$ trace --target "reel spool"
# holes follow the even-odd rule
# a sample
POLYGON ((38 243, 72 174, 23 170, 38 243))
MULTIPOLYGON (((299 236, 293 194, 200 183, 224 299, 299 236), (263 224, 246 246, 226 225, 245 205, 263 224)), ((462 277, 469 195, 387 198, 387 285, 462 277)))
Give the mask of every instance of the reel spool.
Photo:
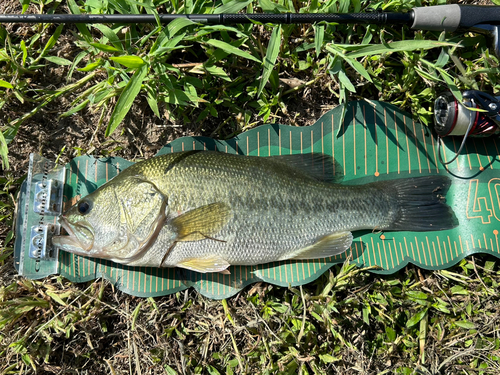
POLYGON ((463 103, 458 102, 453 95, 449 92, 441 94, 435 101, 434 106, 435 131, 438 135, 438 151, 440 162, 444 165, 450 164, 457 158, 464 146, 466 140, 469 136, 476 137, 485 137, 500 134, 500 97, 495 97, 487 93, 476 90, 469 90, 462 93, 464 99, 463 103), (453 159, 448 162, 443 162, 440 151, 441 138, 447 136, 463 136, 463 141, 457 153, 453 159))

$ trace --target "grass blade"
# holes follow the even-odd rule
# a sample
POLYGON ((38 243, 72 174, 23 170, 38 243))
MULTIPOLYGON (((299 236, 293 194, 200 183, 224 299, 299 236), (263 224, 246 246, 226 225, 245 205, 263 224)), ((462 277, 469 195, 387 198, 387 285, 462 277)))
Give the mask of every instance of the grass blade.
POLYGON ((220 78, 229 82, 231 82, 231 79, 223 69, 214 65, 204 65, 203 67, 207 73, 208 73, 216 77, 220 78))
POLYGON ((105 25, 97 24, 93 26, 98 29, 111 43, 114 47, 120 50, 124 50, 120 40, 115 31, 114 31, 105 25))
POLYGON ((351 52, 346 55, 349 58, 354 58, 373 55, 396 52, 407 51, 412 51, 420 49, 430 49, 438 47, 451 46, 457 46, 457 44, 446 42, 442 42, 430 40, 408 40, 404 41, 401 41, 384 44, 380 44, 365 46, 360 48, 355 51, 351 52))
POLYGON ((236 55, 241 57, 247 59, 260 63, 262 62, 247 52, 241 50, 228 43, 221 41, 213 39, 209 39, 206 43, 222 50, 227 53, 236 55))
POLYGON ((338 72, 338 77, 340 81, 346 89, 352 92, 356 92, 354 85, 352 83, 348 77, 343 70, 342 70, 338 72))
POLYGON ((349 57, 346 55, 340 50, 334 46, 327 46, 327 50, 331 52, 337 56, 345 60, 349 65, 370 82, 372 82, 372 80, 369 74, 365 69, 362 64, 357 61, 353 58, 349 57))
POLYGON ((90 43, 92 46, 104 52, 121 52, 120 50, 112 46, 107 45, 99 43, 90 43))
POLYGON ((281 5, 273 2, 269 0, 260 0, 258 1, 259 5, 264 12, 276 12, 278 13, 283 12, 287 12, 287 9, 281 5))
POLYGON ((439 72, 441 76, 445 81, 448 87, 453 94, 456 99, 460 102, 464 101, 463 100, 462 94, 460 90, 456 85, 453 80, 453 79, 447 72, 442 69, 438 69, 439 72))
POLYGON ((31 0, 21 0, 20 3, 21 1, 22 9, 22 14, 24 14, 28 8, 30 4, 31 0))
POLYGON ((141 87, 143 81, 146 76, 148 69, 147 65, 143 65, 133 74, 125 88, 120 96, 111 116, 110 121, 106 130, 105 135, 106 137, 110 135, 115 131, 118 126, 122 121, 130 109, 134 100, 140 91, 141 87))
POLYGON ((141 58, 137 56, 118 56, 116 57, 110 57, 110 59, 121 64, 128 68, 135 69, 137 69, 146 64, 144 60, 141 58))
POLYGON ((0 131, 0 154, 2 161, 2 166, 3 170, 5 170, 9 169, 8 154, 8 148, 7 143, 2 131, 0 131))
POLYGON ((231 13, 236 13, 243 9, 249 4, 253 1, 251 0, 233 0, 219 7, 214 10, 214 14, 231 13))
POLYGON ((196 23, 186 18, 178 18, 168 24, 167 27, 168 33, 168 37, 171 38, 176 35, 179 31, 186 27, 194 25, 196 25, 196 23))
POLYGON ((257 96, 260 96, 265 85, 269 79, 270 75, 274 69, 278 54, 279 54, 281 42, 281 24, 276 28, 274 28, 272 33, 264 61, 264 68, 258 91, 257 96))
POLYGON ((48 57, 44 57, 44 59, 55 64, 59 65, 68 66, 72 65, 72 62, 64 58, 59 57, 55 56, 46 56, 48 57))
POLYGON ((12 89, 13 87, 13 85, 8 82, 1 79, 0 80, 0 87, 8 88, 12 89))
POLYGON ((44 48, 42 52, 37 60, 38 60, 44 57, 48 52, 56 43, 59 36, 64 26, 64 24, 62 24, 58 26, 53 34, 49 39, 44 48))
POLYGON ((421 321, 427 313, 428 308, 425 309, 420 311, 415 314, 407 321, 406 326, 407 328, 411 328, 412 327, 421 321))
MULTIPOLYGON (((85 24, 81 24, 77 23, 76 26, 80 32, 81 36, 85 39, 87 43, 91 43, 93 39, 91 34, 89 30, 85 24)), ((72 14, 81 14, 80 10, 78 6, 75 2, 74 0, 69 0, 67 1, 68 7, 69 7, 72 14)))
POLYGON ((314 41, 315 47, 315 51, 317 56, 320 54, 324 39, 324 29, 325 29, 323 25, 315 25, 314 27, 315 33, 315 37, 314 41))

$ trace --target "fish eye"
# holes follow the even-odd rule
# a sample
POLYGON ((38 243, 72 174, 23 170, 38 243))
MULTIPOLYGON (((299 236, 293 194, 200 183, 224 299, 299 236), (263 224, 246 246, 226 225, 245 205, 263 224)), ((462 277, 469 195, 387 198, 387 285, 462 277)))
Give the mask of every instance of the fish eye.
POLYGON ((83 215, 87 214, 90 210, 90 204, 86 201, 81 201, 78 205, 78 212, 83 215))

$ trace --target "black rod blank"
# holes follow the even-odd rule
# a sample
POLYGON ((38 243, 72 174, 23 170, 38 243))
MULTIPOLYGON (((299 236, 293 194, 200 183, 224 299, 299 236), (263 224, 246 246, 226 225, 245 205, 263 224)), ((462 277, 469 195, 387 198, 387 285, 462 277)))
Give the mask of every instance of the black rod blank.
MULTIPOLYGON (((460 29, 464 30, 477 28, 483 31, 488 26, 500 27, 500 6, 480 6, 451 4, 425 7, 416 7, 406 13, 379 12, 353 13, 287 13, 275 14, 271 13, 233 14, 159 14, 158 17, 161 23, 168 23, 178 18, 186 18, 198 23, 213 24, 241 24, 254 22, 280 24, 298 24, 324 22, 344 24, 378 24, 405 25, 417 30, 455 31, 460 29)), ((0 23, 82 23, 86 24, 107 23, 156 23, 156 16, 149 14, 117 14, 105 15, 83 14, 79 15, 65 14, 0 14, 0 23)))
MULTIPOLYGON (((330 22, 348 24, 364 23, 377 24, 398 24, 411 25, 413 21, 413 13, 395 13, 374 12, 370 13, 351 13, 347 14, 329 13, 317 13, 305 14, 295 13, 273 14, 266 13, 262 14, 258 13, 254 14, 159 14, 158 17, 162 23, 168 23, 178 18, 186 18, 196 22, 210 24, 239 24, 255 22, 281 24, 293 24, 323 22, 330 22)), ((156 19, 154 15, 146 14, 135 15, 131 14, 94 15, 88 14, 83 15, 61 14, 0 14, 0 23, 68 23, 72 24, 79 23, 91 24, 102 23, 156 23, 156 19)))

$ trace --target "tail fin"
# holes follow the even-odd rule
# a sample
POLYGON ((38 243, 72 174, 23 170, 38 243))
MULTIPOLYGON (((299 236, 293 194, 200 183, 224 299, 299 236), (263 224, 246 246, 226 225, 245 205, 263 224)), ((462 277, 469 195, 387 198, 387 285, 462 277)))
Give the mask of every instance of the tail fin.
POLYGON ((398 231, 431 231, 452 229, 458 225, 458 221, 455 216, 452 209, 444 203, 446 193, 451 184, 451 180, 445 176, 429 176, 382 182, 386 188, 395 193, 399 209, 394 222, 384 229, 398 231))

